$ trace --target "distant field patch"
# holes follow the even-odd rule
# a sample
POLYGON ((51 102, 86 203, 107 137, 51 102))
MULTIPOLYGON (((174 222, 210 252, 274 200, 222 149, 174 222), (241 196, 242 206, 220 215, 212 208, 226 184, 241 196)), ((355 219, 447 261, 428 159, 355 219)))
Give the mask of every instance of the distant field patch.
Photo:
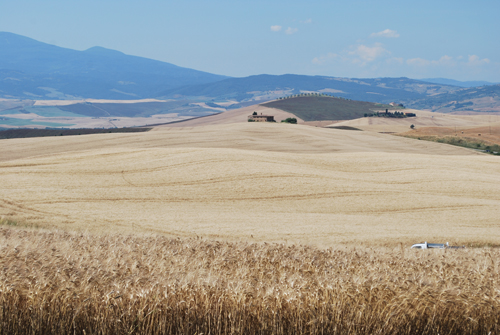
POLYGON ((69 127, 73 125, 73 124, 62 123, 46 122, 42 122, 30 119, 5 118, 1 117, 0 118, 0 125, 19 127, 31 126, 36 125, 48 127, 69 127))
POLYGON ((24 110, 25 111, 29 113, 33 113, 43 117, 85 117, 85 115, 78 114, 66 111, 54 106, 33 106, 29 107, 25 107, 24 110))
POLYGON ((15 109, 11 109, 7 110, 4 110, 0 111, 0 115, 9 115, 22 114, 19 110, 15 109))
POLYGON ((327 96, 300 96, 282 99, 262 104, 262 106, 279 109, 289 112, 306 121, 333 120, 349 120, 364 117, 364 113, 371 113, 375 110, 384 109, 394 109, 391 105, 378 104, 370 102, 349 100, 342 98, 327 96))
POLYGON ((108 117, 112 116, 123 117, 148 117, 157 114, 161 114, 176 113, 180 116, 200 116, 209 115, 214 113, 213 109, 204 108, 196 105, 191 105, 191 101, 170 101, 168 102, 152 102, 136 103, 132 104, 128 103, 92 103, 88 102, 69 105, 58 107, 62 110, 80 115, 84 115, 94 117, 108 117))

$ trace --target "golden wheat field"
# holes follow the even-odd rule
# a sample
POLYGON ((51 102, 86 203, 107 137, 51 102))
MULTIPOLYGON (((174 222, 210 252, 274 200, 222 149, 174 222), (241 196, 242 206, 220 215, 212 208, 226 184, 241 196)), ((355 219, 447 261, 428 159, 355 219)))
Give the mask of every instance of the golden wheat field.
POLYGON ((500 237, 497 214, 500 203, 500 165, 497 158, 462 148, 380 134, 292 125, 243 124, 238 126, 204 127, 185 129, 151 131, 142 135, 114 134, 10 140, 0 142, 4 153, 10 150, 12 159, 5 155, 0 163, 0 215, 41 227, 94 232, 159 233, 182 237, 200 236, 233 240, 306 243, 326 247, 340 243, 362 243, 372 245, 396 245, 435 240, 461 244, 474 243, 497 244, 500 237))
POLYGON ((193 127, 157 128, 145 133, 112 134, 0 140, 0 325, 0 334, 460 334, 497 334, 500 317, 499 250, 491 247, 499 245, 500 165, 497 157, 454 146, 376 133, 282 124, 235 123, 193 127), (411 244, 424 241, 466 245, 470 248, 455 250, 409 250, 411 244))
POLYGON ((500 318, 499 250, 434 250, 430 251, 378 248, 337 248, 319 249, 300 245, 235 243, 210 241, 199 239, 171 239, 157 235, 140 237, 108 236, 0 228, 0 273, 1 334, 322 334, 498 334, 500 318))

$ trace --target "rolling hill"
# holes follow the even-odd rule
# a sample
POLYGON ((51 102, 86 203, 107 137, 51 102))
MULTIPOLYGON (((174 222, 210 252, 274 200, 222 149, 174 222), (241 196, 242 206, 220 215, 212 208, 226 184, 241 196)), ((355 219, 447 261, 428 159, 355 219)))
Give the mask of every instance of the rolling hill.
POLYGON ((466 88, 463 88, 457 91, 439 94, 412 101, 408 104, 410 107, 418 109, 428 109, 436 112, 449 113, 451 112, 461 114, 467 113, 484 112, 490 113, 493 112, 500 113, 500 84, 494 85, 466 88))
POLYGON ((336 120, 349 120, 363 117, 365 113, 371 113, 375 110, 388 109, 394 109, 393 106, 363 101, 348 100, 336 97, 311 95, 313 96, 303 96, 293 97, 285 99, 281 99, 262 104, 265 107, 280 109, 293 114, 305 121, 336 120))
POLYGON ((365 131, 349 131, 278 123, 246 123, 178 128, 157 128, 147 132, 0 140, 0 216, 17 219, 40 227, 93 232, 158 233, 174 236, 192 237, 201 236, 222 239, 241 239, 257 241, 278 242, 286 239, 293 242, 329 246, 343 243, 392 244, 429 239, 492 242, 498 239, 497 217, 500 192, 497 186, 500 174, 496 158, 462 148, 365 131))
POLYGON ((95 98, 102 99, 136 99, 154 97, 157 93, 165 90, 188 85, 202 84, 217 81, 227 77, 180 67, 169 63, 124 54, 118 51, 106 49, 101 47, 94 47, 84 51, 72 50, 44 43, 22 36, 6 32, 0 32, 0 97, 8 98, 51 99, 95 98))

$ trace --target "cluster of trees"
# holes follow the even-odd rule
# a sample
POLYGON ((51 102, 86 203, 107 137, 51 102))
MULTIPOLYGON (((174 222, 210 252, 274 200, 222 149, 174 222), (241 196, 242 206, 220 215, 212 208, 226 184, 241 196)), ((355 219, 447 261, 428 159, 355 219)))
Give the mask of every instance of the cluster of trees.
POLYGON ((297 119, 295 118, 287 118, 287 119, 280 121, 284 123, 297 124, 297 119))
POLYGON ((283 97, 277 98, 280 100, 292 98, 303 97, 309 96, 326 97, 330 97, 339 99, 348 100, 348 101, 351 99, 348 99, 340 97, 336 97, 333 95, 326 94, 322 93, 300 93, 302 94, 297 94, 283 97))
POLYGON ((407 116, 405 113, 396 111, 397 112, 390 112, 386 110, 385 112, 366 113, 365 112, 364 117, 380 117, 399 118, 406 118, 407 116))

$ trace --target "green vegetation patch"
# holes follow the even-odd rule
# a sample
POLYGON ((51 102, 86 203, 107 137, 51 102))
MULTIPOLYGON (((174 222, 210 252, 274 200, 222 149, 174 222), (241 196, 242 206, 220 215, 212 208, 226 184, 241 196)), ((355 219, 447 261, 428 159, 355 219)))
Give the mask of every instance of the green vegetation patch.
POLYGON ((372 113, 376 110, 381 109, 390 109, 394 110, 395 108, 389 105, 380 104, 362 101, 357 101, 336 97, 320 95, 304 96, 300 95, 296 97, 286 98, 262 104, 263 106, 280 109, 293 114, 298 117, 306 121, 337 120, 349 120, 364 117, 364 113, 372 113))
POLYGON ((0 117, 0 124, 2 125, 15 126, 21 127, 28 126, 32 126, 37 125, 35 126, 56 127, 68 127, 73 125, 74 124, 48 122, 34 121, 31 119, 20 119, 16 118, 0 117))
POLYGON ((112 133, 124 133, 141 132, 145 132, 150 130, 153 128, 112 128, 110 129, 12 129, 0 131, 0 139, 19 138, 37 137, 56 136, 86 135, 87 134, 112 133))
POLYGON ((297 119, 295 118, 287 118, 287 119, 280 121, 284 123, 297 124, 297 119))
POLYGON ((486 142, 471 138, 454 136, 446 136, 442 137, 430 135, 428 136, 406 135, 396 135, 399 136, 410 138, 435 142, 447 144, 473 149, 483 151, 495 155, 500 155, 500 145, 488 143, 486 142))
POLYGON ((25 111, 29 113, 33 113, 43 117, 87 117, 87 116, 70 112, 61 109, 57 107, 51 106, 32 106, 30 107, 25 107, 24 110, 25 111))
POLYGON ((39 228, 39 226, 35 224, 25 222, 24 220, 20 220, 12 218, 9 218, 2 216, 0 218, 0 226, 6 226, 24 228, 39 228))

